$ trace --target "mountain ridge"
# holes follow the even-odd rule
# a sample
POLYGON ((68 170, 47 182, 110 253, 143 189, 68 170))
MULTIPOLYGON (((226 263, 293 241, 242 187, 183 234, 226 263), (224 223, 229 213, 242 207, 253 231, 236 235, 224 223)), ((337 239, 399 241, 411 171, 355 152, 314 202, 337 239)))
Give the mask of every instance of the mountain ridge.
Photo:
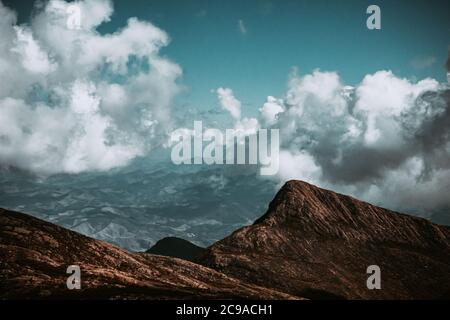
POLYGON ((319 188, 305 182, 292 180, 286 183, 271 202, 266 213, 253 224, 239 229, 227 237, 210 246, 198 262, 227 274, 239 277, 245 281, 307 298, 320 297, 339 297, 349 299, 429 299, 438 298, 450 292, 450 228, 433 224, 427 220, 398 213, 328 190, 319 188), (366 267, 377 264, 381 267, 384 286, 382 290, 368 290, 366 286, 366 267))
POLYGON ((291 299, 295 297, 273 290, 247 284, 206 267, 184 260, 145 253, 132 253, 101 240, 96 240, 75 232, 22 213, 0 209, 0 299, 173 299, 225 299, 291 299), (68 290, 66 286, 67 277, 66 270, 69 265, 79 265, 81 270, 81 290, 68 290))
POLYGON ((267 212, 252 224, 241 228, 207 248, 192 262, 176 258, 146 253, 132 253, 103 241, 93 239, 22 213, 0 209, 0 298, 33 298, 46 299, 63 298, 86 299, 297 299, 428 299, 450 298, 450 227, 436 225, 424 219, 398 213, 300 181, 288 181, 269 204, 267 212), (69 291, 66 287, 66 267, 73 264, 80 265, 82 272, 82 290, 69 291), (369 290, 365 284, 368 277, 366 270, 369 265, 378 265, 381 270, 381 290, 369 290))

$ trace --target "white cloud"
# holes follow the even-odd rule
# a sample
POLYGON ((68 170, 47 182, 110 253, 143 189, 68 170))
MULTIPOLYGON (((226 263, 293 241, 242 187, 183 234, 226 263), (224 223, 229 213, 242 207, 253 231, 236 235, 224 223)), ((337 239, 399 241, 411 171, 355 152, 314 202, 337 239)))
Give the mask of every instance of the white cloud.
POLYGON ((375 145, 378 141, 381 145, 396 147, 401 141, 401 124, 395 119, 412 107, 418 96, 425 91, 433 90, 437 90, 439 83, 431 79, 426 79, 414 84, 407 80, 395 77, 392 72, 384 71, 379 71, 372 75, 367 75, 363 80, 356 90, 357 100, 355 106, 355 113, 360 115, 365 121, 367 125, 365 135, 365 141, 367 145, 375 145))
POLYGON ((16 44, 11 50, 16 53, 20 56, 22 65, 27 71, 31 73, 35 73, 48 74, 56 68, 56 65, 51 62, 47 53, 42 50, 39 45, 36 41, 32 36, 30 30, 25 28, 16 26, 15 29, 17 37, 16 44))
POLYGON ((77 2, 81 10, 81 30, 71 30, 67 25, 69 2, 52 0, 34 15, 29 25, 16 26, 15 13, 0 4, 0 24, 2 31, 0 42, 0 70, 3 82, 0 88, 0 164, 48 174, 63 172, 79 172, 93 170, 105 170, 128 163, 131 159, 149 152, 153 146, 165 142, 170 124, 170 110, 173 98, 180 90, 177 80, 182 74, 181 67, 159 54, 159 50, 169 44, 169 37, 164 31, 147 22, 130 18, 126 26, 111 34, 101 35, 95 28, 102 23, 110 20, 113 10, 111 2, 103 0, 87 0, 77 2))
POLYGON ((232 117, 234 121, 234 129, 239 130, 245 135, 251 135, 255 134, 259 128, 259 123, 258 119, 245 117, 241 119, 241 102, 234 96, 233 91, 229 88, 218 88, 216 92, 217 92, 218 98, 222 108, 228 111, 232 117))
POLYGON ((277 117, 267 116, 267 105, 260 109, 262 120, 273 120, 271 127, 280 129, 281 142, 279 179, 285 181, 293 178, 302 179, 338 191, 352 194, 363 199, 398 209, 407 210, 413 208, 423 211, 450 206, 448 195, 443 190, 448 190, 449 184, 445 177, 450 176, 450 137, 447 130, 450 125, 450 113, 449 88, 447 84, 439 84, 435 79, 426 79, 416 82, 396 77, 391 71, 380 71, 366 76, 360 84, 354 87, 344 86, 337 73, 317 71, 301 77, 294 73, 289 82, 288 89, 283 99, 268 98, 279 106, 277 117))
MULTIPOLYGON (((105 170, 128 163, 131 159, 149 152, 155 145, 166 143, 171 124, 171 107, 173 99, 181 89, 177 82, 183 73, 180 67, 158 52, 171 41, 168 34, 150 23, 131 18, 123 28, 113 33, 103 35, 96 31, 97 26, 111 19, 113 9, 110 0, 88 0, 77 2, 81 9, 81 30, 67 29, 67 2, 52 0, 33 17, 29 25, 17 26, 15 13, 0 3, 0 71, 2 78, 0 89, 0 164, 48 174, 63 172, 79 172, 93 170, 105 170)), ((221 105, 233 118, 234 127, 252 135, 262 125, 280 129, 281 145, 279 179, 283 181, 294 178, 301 179, 395 208, 401 208, 407 205, 424 210, 450 206, 448 194, 450 171, 450 117, 449 86, 432 79, 425 79, 417 82, 397 77, 391 71, 379 71, 364 77, 361 83, 353 87, 346 86, 337 73, 316 70, 309 75, 291 75, 286 94, 281 99, 269 96, 260 110, 260 118, 243 117, 241 103, 228 87, 215 90, 221 105)), ((244 21, 239 19, 238 27, 243 34, 247 33, 244 21)), ((449 72, 450 59, 446 65, 449 72)))
POLYGON ((277 115, 283 112, 284 112, 283 104, 283 100, 274 98, 275 97, 269 96, 268 96, 266 101, 263 106, 259 111, 260 111, 263 121, 269 125, 271 125, 275 123, 277 119, 277 115))
POLYGON ((234 129, 239 130, 245 135, 251 135, 256 134, 258 129, 259 129, 259 121, 255 118, 248 118, 246 117, 242 119, 237 121, 234 126, 234 129))
POLYGON ((306 181, 317 184, 320 183, 321 172, 321 168, 317 166, 313 157, 306 152, 292 152, 288 150, 281 150, 279 156, 280 162, 280 166, 278 174, 279 179, 284 182, 293 179, 306 181))
POLYGON ((217 92, 218 98, 223 109, 227 110, 234 119, 236 120, 240 119, 241 115, 241 102, 235 98, 235 97, 232 90, 228 88, 224 88, 220 87, 222 88, 218 88, 216 92, 217 92))

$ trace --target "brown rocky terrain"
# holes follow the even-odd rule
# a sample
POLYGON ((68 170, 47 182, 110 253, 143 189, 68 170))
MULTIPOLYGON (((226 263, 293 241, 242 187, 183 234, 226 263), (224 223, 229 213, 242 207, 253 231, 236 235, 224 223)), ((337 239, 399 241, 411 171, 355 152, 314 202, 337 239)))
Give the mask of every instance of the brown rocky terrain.
MULTIPOLYGON (((424 219, 409 216, 371 205, 348 196, 322 189, 301 181, 289 181, 278 193, 269 206, 267 213, 250 226, 244 227, 206 249, 194 263, 185 260, 146 253, 131 253, 105 242, 92 239, 24 214, 0 209, 0 298, 41 298, 176 299, 198 298, 209 299, 281 299, 300 298, 325 299, 423 299, 450 298, 450 227, 436 225, 424 219), (82 267, 82 289, 69 291, 66 287, 66 267, 73 264, 82 267), (369 265, 378 265, 381 269, 381 290, 369 290, 366 285, 367 276, 366 270, 369 265)), ((177 252, 169 252, 173 246, 164 246, 164 254, 176 256, 177 252)))
POLYGON ((244 227, 208 248, 199 261, 205 265, 248 282, 283 291, 298 296, 310 298, 382 299, 428 299, 449 297, 450 289, 450 228, 433 224, 427 220, 398 213, 374 206, 345 195, 322 189, 301 181, 289 181, 278 193, 270 205, 267 213, 250 226, 244 227), (366 272, 369 265, 378 265, 381 269, 381 290, 368 290, 366 283, 368 276, 366 272))
POLYGON ((0 209, 0 299, 30 298, 119 299, 213 299, 219 298, 262 299, 290 299, 289 295, 245 283, 208 268, 184 260, 144 253, 130 253, 111 244, 90 238, 24 214, 0 209), (68 290, 66 286, 67 277, 66 270, 69 265, 79 265, 81 269, 81 290, 68 290))

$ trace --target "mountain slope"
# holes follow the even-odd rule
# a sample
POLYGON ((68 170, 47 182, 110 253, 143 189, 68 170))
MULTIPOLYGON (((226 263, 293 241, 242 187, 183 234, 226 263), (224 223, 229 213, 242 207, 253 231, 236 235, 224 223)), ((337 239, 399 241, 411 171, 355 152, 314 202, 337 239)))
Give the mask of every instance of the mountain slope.
POLYGON ((304 297, 315 299, 333 298, 372 299, 419 299, 448 298, 450 291, 450 228, 433 224, 426 220, 397 213, 299 181, 290 181, 282 188, 271 203, 267 213, 250 226, 242 228, 208 248, 197 260, 201 265, 180 259, 145 253, 131 253, 105 242, 90 238, 24 214, 0 209, 0 299, 17 298, 175 299, 201 298, 212 299, 242 298, 247 299, 284 299, 304 297), (67 290, 66 285, 66 267, 80 265, 82 290, 67 290), (381 269, 381 290, 369 290, 366 286, 368 265, 378 265, 381 269))
POLYGON ((433 224, 426 220, 401 214, 377 207, 350 197, 319 188, 301 181, 289 181, 278 193, 270 205, 267 213, 250 226, 239 229, 228 237, 212 245, 198 260, 202 264, 248 282, 309 298, 394 299, 429 299, 446 297, 450 292, 450 228, 433 224), (366 270, 369 265, 378 265, 381 269, 381 290, 369 290, 366 285, 367 277, 366 270))
POLYGON ((186 240, 180 238, 174 237, 167 237, 158 241, 156 244, 146 251, 147 253, 178 258, 190 261, 192 261, 201 254, 205 252, 204 248, 197 246, 190 242, 186 240))
POLYGON ((278 299, 291 297, 273 290, 250 285, 208 268, 183 260, 144 253, 134 254, 102 241, 95 240, 77 233, 24 214, 0 209, 0 299, 21 298, 132 299, 156 299, 223 298, 278 299), (67 277, 66 270, 69 265, 79 265, 81 269, 81 290, 68 290, 66 286, 67 277))

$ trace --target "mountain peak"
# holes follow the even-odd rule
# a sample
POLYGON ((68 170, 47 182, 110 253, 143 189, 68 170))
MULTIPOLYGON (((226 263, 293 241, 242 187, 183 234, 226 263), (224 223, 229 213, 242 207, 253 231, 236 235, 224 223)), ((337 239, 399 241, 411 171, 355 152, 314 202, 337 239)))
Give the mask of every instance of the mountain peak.
POLYGON ((291 180, 282 187, 270 204, 267 213, 254 222, 257 224, 263 224, 285 228, 295 227, 296 230, 301 230, 304 236, 308 235, 310 237, 331 236, 348 240, 369 241, 392 241, 415 245, 421 247, 433 246, 439 243, 443 246, 450 248, 448 241, 449 234, 448 229, 444 232, 426 219, 410 216, 373 205, 355 198, 318 187, 303 181, 291 180))
MULTIPOLYGON (((286 210, 294 205, 299 209, 298 205, 308 201, 310 202, 315 200, 317 192, 321 189, 304 181, 298 180, 290 180, 283 185, 269 205, 269 209, 263 216, 256 220, 254 224, 264 223, 271 224, 280 223, 288 219, 293 212, 286 210)), ((291 218, 302 213, 302 210, 296 210, 295 214, 291 218)))
MULTIPOLYGON (((195 259, 197 263, 146 253, 132 253, 102 241, 98 241, 44 221, 23 214, 0 209, 0 278, 4 290, 0 294, 0 298, 38 297, 43 298, 67 297, 98 298, 231 298, 280 299, 292 298, 333 299, 343 298, 356 299, 423 299, 446 298, 450 297, 450 228, 433 224, 427 220, 398 213, 300 181, 289 181, 283 186, 269 206, 267 213, 252 225, 244 227, 206 249, 195 259), (73 264, 82 267, 83 287, 79 292, 68 292, 66 286, 66 267, 73 264), (367 267, 377 265, 381 271, 382 290, 367 289, 367 267)), ((173 247, 183 246, 192 249, 192 244, 177 238, 162 239, 159 245, 173 254, 173 247)))
POLYGON ((237 230, 230 236, 210 246, 202 257, 203 264, 214 268, 230 275, 239 276, 249 282, 273 288, 277 288, 294 295, 313 298, 317 296, 330 297, 359 298, 433 298, 440 297, 450 291, 450 228, 433 224, 425 219, 410 216, 381 208, 345 195, 317 187, 302 181, 289 181, 280 190, 270 204, 266 213, 252 225, 237 230), (371 265, 378 265, 383 271, 385 282, 384 290, 376 291, 368 290, 366 286, 366 268, 371 265), (442 283, 449 283, 445 287, 442 283))

